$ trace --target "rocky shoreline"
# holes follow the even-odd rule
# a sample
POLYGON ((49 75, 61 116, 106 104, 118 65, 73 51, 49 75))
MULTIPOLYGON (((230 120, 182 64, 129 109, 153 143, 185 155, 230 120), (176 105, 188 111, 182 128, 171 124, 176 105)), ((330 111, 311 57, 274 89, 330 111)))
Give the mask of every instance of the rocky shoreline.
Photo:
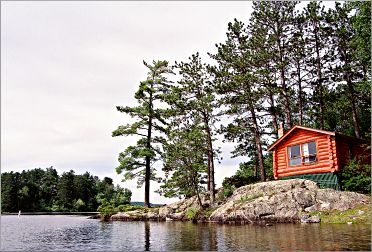
POLYGON ((197 222, 240 223, 255 223, 259 224, 304 222, 309 223, 320 222, 322 217, 320 216, 323 211, 334 211, 332 210, 345 211, 363 205, 370 204, 370 198, 365 195, 352 192, 343 192, 330 189, 320 189, 315 182, 309 180, 297 179, 291 180, 281 180, 257 183, 241 187, 235 190, 231 196, 225 199, 218 199, 216 208, 208 208, 209 204, 209 194, 203 195, 202 200, 203 208, 199 207, 196 196, 191 198, 170 204, 159 208, 143 209, 115 214, 110 217, 111 221, 141 221, 145 220, 156 221, 168 221, 177 220, 182 221, 191 220, 197 222))

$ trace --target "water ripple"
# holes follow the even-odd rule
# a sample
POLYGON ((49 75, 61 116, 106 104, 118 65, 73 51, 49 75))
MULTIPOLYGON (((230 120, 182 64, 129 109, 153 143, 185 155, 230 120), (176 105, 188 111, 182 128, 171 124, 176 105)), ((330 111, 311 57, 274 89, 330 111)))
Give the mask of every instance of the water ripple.
POLYGON ((194 224, 187 222, 109 222, 105 223, 82 216, 44 216, 1 216, 1 250, 10 251, 20 250, 35 251, 120 251, 124 250, 137 251, 154 250, 152 251, 199 250, 229 251, 270 250, 290 251, 297 250, 310 250, 314 251, 329 250, 358 250, 371 251, 371 227, 367 225, 353 225, 283 224, 267 227, 248 225, 222 225, 209 223, 205 224, 194 224))

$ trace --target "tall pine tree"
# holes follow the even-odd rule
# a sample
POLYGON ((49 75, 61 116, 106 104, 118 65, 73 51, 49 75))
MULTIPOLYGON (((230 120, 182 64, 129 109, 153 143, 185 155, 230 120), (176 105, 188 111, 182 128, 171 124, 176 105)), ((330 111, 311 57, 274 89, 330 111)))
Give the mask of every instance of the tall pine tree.
POLYGON ((157 180, 155 173, 155 168, 151 165, 160 158, 160 148, 158 145, 162 139, 155 133, 165 133, 165 128, 166 122, 164 118, 166 109, 160 107, 164 95, 170 87, 170 83, 165 75, 172 73, 171 67, 169 66, 167 61, 153 61, 152 65, 144 62, 144 65, 149 69, 148 75, 146 80, 141 82, 138 90, 135 95, 139 105, 132 107, 126 107, 118 106, 117 110, 130 116, 137 119, 135 122, 123 126, 119 126, 112 134, 113 137, 120 136, 130 136, 132 135, 140 137, 136 145, 127 147, 125 151, 119 154, 119 161, 120 165, 116 168, 117 173, 121 174, 124 170, 124 180, 128 180, 138 178, 138 186, 145 184, 145 196, 144 207, 150 207, 150 180, 157 180))
POLYGON ((210 56, 217 61, 218 65, 210 68, 215 76, 215 83, 217 92, 221 95, 221 103, 227 107, 226 114, 234 116, 234 121, 231 126, 225 128, 229 134, 238 133, 235 137, 241 141, 252 140, 255 147, 255 151, 262 182, 266 180, 263 153, 261 139, 261 130, 259 120, 259 111, 261 106, 259 102, 261 95, 256 85, 258 80, 254 65, 252 63, 252 48, 250 47, 247 29, 243 23, 236 20, 232 23, 228 23, 227 39, 225 43, 217 45, 218 53, 210 56), (250 138, 241 138, 245 135, 250 138))

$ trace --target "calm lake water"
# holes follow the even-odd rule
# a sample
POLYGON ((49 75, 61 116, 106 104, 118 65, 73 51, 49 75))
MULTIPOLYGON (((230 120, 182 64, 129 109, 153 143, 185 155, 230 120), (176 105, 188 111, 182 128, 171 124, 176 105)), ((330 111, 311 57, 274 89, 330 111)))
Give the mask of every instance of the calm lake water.
POLYGON ((202 224, 194 224, 187 222, 100 222, 99 220, 89 219, 85 216, 53 216, 49 215, 39 216, 27 215, 29 216, 1 216, 1 250, 9 251, 20 250, 35 251, 68 250, 73 251, 82 250, 86 251, 93 250, 105 251, 126 250, 137 251, 150 250, 159 251, 164 250, 168 251, 181 250, 221 250, 225 251, 238 250, 243 251, 256 250, 283 250, 287 251, 300 250, 310 250, 314 251, 327 250, 358 250, 371 251, 371 225, 282 224, 271 226, 241 225, 225 225, 212 223, 202 224))

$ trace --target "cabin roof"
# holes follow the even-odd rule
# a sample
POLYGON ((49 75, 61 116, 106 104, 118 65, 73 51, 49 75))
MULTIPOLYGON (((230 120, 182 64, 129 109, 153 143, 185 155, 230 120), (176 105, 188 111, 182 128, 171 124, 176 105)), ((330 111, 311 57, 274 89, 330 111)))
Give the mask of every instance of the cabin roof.
POLYGON ((268 151, 272 150, 273 148, 281 142, 289 135, 294 131, 297 129, 301 129, 310 131, 317 132, 323 134, 331 135, 335 136, 336 134, 336 132, 334 132, 322 130, 311 128, 306 127, 297 125, 293 127, 281 137, 268 148, 268 151))
POLYGON ((369 142, 365 140, 341 134, 336 132, 328 131, 317 129, 305 127, 303 126, 296 125, 293 127, 280 138, 275 142, 268 148, 268 151, 270 151, 287 137, 294 131, 297 129, 301 129, 319 133, 324 134, 335 136, 345 139, 349 139, 347 140, 350 141, 357 143, 369 144, 369 142))

